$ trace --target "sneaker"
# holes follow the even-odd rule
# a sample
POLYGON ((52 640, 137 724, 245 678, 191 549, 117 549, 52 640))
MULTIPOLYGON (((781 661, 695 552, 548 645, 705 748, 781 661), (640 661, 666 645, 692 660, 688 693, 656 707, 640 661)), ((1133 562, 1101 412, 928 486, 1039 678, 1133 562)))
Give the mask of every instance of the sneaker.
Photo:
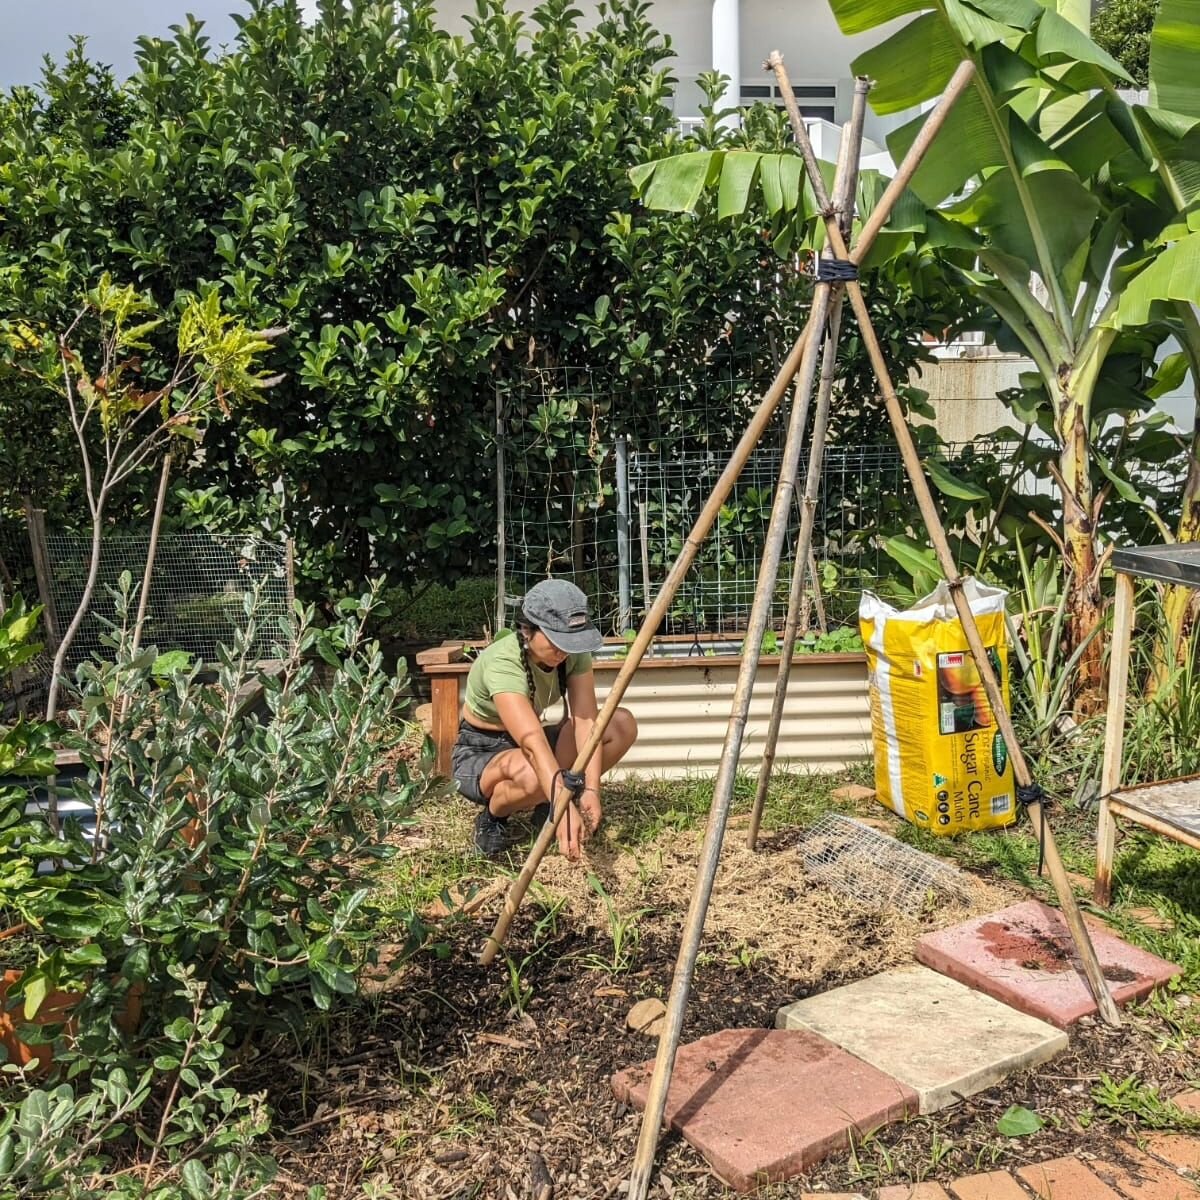
POLYGON ((551 805, 547 802, 543 802, 535 807, 530 814, 530 822, 535 834, 540 832, 542 826, 550 819, 551 811, 551 805))
POLYGON ((474 845, 477 852, 487 858, 497 857, 512 846, 517 839, 507 820, 495 817, 484 807, 477 816, 474 828, 474 845))

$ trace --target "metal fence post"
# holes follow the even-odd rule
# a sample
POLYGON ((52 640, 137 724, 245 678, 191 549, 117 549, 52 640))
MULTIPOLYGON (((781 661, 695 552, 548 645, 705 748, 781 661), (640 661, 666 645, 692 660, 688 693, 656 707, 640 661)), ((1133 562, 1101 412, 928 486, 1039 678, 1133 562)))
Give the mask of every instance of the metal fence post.
POLYGON ((506 573, 506 509, 503 401, 500 387, 497 385, 494 390, 495 412, 497 515, 495 634, 507 626, 507 617, 505 599, 506 573))
POLYGON ((615 442, 617 510, 618 605, 618 632, 623 635, 632 625, 631 572, 632 568, 630 547, 628 445, 626 437, 622 434, 615 442))

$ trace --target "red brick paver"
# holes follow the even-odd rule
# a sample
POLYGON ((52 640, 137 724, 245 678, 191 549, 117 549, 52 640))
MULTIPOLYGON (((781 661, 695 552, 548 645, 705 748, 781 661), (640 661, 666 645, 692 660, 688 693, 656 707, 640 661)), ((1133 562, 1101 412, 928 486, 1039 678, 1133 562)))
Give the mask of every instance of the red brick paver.
POLYGON ((1017 1173, 1020 1179, 1034 1191, 1041 1200, 1121 1200, 1120 1195, 1108 1186, 1078 1158, 1071 1156, 1020 1168, 1017 1173))
POLYGON ((1146 1138, 1146 1148, 1150 1153, 1174 1166, 1200 1173, 1200 1137, 1177 1133, 1149 1133, 1146 1138))
POLYGON ((1132 1166, 1101 1161, 1094 1164, 1096 1173, 1129 1200, 1196 1200, 1200 1193, 1194 1184, 1183 1178, 1170 1168, 1143 1154, 1133 1145, 1125 1144, 1122 1148, 1126 1157, 1132 1162, 1132 1166))
POLYGON ((1007 1172, 993 1171, 960 1178, 950 1184, 950 1191, 957 1200, 1028 1200, 1028 1195, 1007 1172))
MULTIPOLYGON (((1082 1017, 1098 1011, 1072 937, 1061 913, 1036 900, 1028 900, 922 936, 916 946, 917 961, 1013 1007, 1064 1029, 1082 1017)), ((1098 922, 1087 921, 1093 946, 1117 1004, 1140 998, 1180 972, 1179 967, 1127 943, 1098 922)))
MULTIPOLYGON (((799 1174, 850 1143, 851 1138, 918 1111, 916 1092, 811 1032, 734 1028, 680 1046, 667 1098, 665 1120, 704 1156, 719 1177, 739 1192, 749 1192, 764 1183, 780 1181, 799 1174)), ((619 1101, 644 1109, 654 1060, 616 1073, 610 1083, 619 1101)))
POLYGON ((1188 1089, 1172 1097, 1175 1104, 1189 1113, 1200 1114, 1200 1089, 1188 1089))
POLYGON ((879 1190, 876 1200, 950 1200, 948 1194, 939 1184, 928 1182, 914 1184, 907 1184, 884 1187, 879 1190))

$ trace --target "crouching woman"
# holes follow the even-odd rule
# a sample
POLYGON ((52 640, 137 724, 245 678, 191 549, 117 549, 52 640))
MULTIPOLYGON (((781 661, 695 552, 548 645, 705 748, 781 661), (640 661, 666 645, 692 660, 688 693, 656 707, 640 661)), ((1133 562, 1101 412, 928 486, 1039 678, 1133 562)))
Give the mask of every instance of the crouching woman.
MULTIPOLYGON (((457 739, 452 754, 452 772, 461 792, 481 807, 475 823, 475 847, 488 857, 501 853, 519 838, 508 822, 514 814, 533 812, 535 827, 549 816, 549 804, 561 784, 560 772, 571 769, 579 748, 589 739, 598 711, 591 657, 603 642, 590 617, 584 592, 567 580, 550 578, 535 585, 523 598, 515 636, 500 636, 481 652, 469 671, 457 739), (542 714, 565 696, 564 717, 557 725, 543 725, 542 714)), ((581 846, 599 827, 602 820, 601 776, 624 757, 636 739, 637 727, 632 713, 619 707, 604 732, 601 744, 586 766, 583 790, 561 819, 557 832, 559 848, 571 861, 579 858, 581 846)))

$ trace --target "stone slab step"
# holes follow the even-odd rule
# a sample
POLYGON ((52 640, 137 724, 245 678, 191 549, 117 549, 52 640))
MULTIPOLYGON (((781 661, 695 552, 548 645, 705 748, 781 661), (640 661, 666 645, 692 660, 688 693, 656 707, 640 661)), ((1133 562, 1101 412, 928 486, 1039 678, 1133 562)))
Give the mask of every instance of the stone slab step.
MULTIPOLYGON (((917 943, 916 958, 924 964, 1021 1011, 1065 1029, 1085 1015, 1094 1014, 1097 1009, 1062 913, 1036 900, 1028 900, 948 928, 926 934, 917 943)), ((1179 967, 1127 943, 1101 923, 1085 918, 1101 969, 1118 1004, 1147 996, 1154 988, 1179 974, 1179 967)))
POLYGON ((776 1015, 778 1028, 805 1029, 826 1039, 915 1090, 922 1114, 931 1113, 992 1086, 1013 1072, 1041 1064, 1068 1046, 1066 1032, 926 967, 912 963, 790 1004, 776 1015))
MULTIPOLYGON (((916 1092, 826 1040, 808 1032, 732 1028, 679 1047, 665 1108, 665 1121, 699 1151, 722 1180, 740 1193, 797 1176, 864 1134, 918 1111, 916 1092)), ((618 1100, 644 1110, 653 1060, 616 1073, 610 1083, 618 1100)))

